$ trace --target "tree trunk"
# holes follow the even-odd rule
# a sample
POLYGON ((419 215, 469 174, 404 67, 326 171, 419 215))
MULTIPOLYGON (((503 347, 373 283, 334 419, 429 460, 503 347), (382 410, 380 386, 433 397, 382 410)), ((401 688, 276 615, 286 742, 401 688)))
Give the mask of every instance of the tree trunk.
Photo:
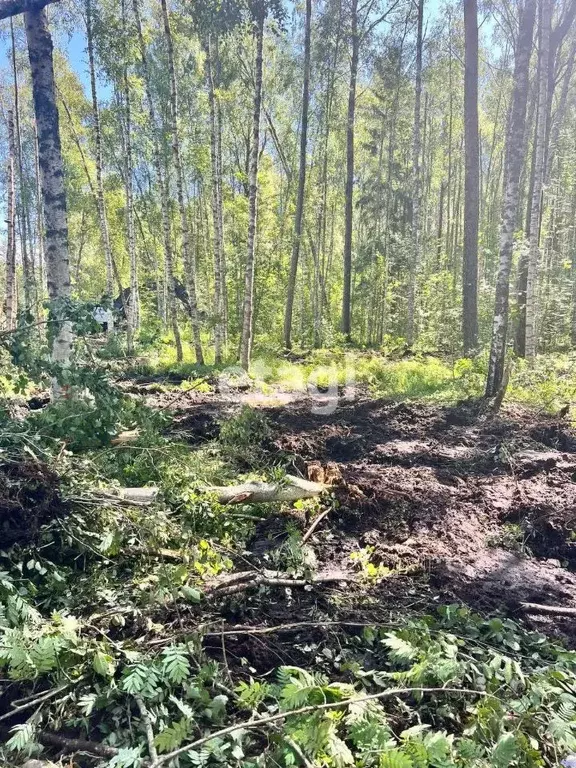
POLYGON ((37 301, 34 268, 29 251, 29 226, 27 194, 24 179, 22 155, 22 142, 20 124, 20 98, 17 68, 13 19, 11 16, 10 23, 14 93, 15 143, 19 194, 18 201, 18 215, 20 226, 20 237, 24 284, 24 306, 29 311, 36 307, 37 301))
POLYGON ((169 196, 168 181, 164 174, 161 160, 160 145, 157 120, 152 94, 146 45, 143 34, 138 4, 138 0, 133 0, 133 11, 136 24, 140 51, 140 56, 146 95, 146 99, 153 142, 153 158, 156 180, 156 185, 160 201, 163 239, 164 263, 166 282, 166 298, 167 312, 173 332, 176 349, 177 361, 181 362, 183 358, 182 344, 177 315, 172 244, 170 226, 169 196))
POLYGON ((464 138, 465 144, 464 222, 463 288, 463 311, 462 320, 464 356, 470 356, 478 348, 478 308, 477 304, 478 260, 479 194, 479 145, 478 122, 478 43, 477 0, 464 0, 465 48, 464 138))
MULTIPOLYGON (((65 305, 70 296, 70 280, 66 194, 64 183, 64 166, 61 149, 58 112, 56 102, 53 62, 53 45, 47 22, 46 10, 42 9, 25 12, 25 22, 32 81, 34 108, 38 133, 38 142, 45 231, 45 253, 47 273, 47 284, 52 316, 57 322, 54 332, 51 351, 54 362, 64 365, 69 363, 73 339, 71 323, 65 319, 65 305)), ((54 394, 58 395, 58 386, 54 385, 54 394)))
POLYGON ((550 44, 551 10, 550 0, 541 0, 540 15, 540 33, 539 56, 540 61, 539 102, 539 117, 536 137, 535 162, 535 173, 530 228, 528 267, 526 290, 526 318, 525 351, 526 357, 534 357, 536 353, 537 340, 536 327, 536 297, 540 251, 540 224, 545 166, 547 126, 548 76, 550 44))
POLYGON ((407 346, 412 347, 414 343, 416 334, 415 309, 417 275, 421 259, 420 226, 420 206, 421 200, 420 175, 421 133, 420 117, 421 111, 422 83, 422 63, 423 29, 424 0, 418 0, 415 89, 414 124, 412 168, 412 205, 411 228, 413 251, 410 263, 409 281, 407 303, 407 346))
POLYGON ((96 185, 97 204, 101 243, 104 253, 106 272, 106 295, 112 299, 114 293, 114 281, 113 258, 109 233, 105 202, 103 184, 102 140, 95 70, 93 35, 92 0, 86 0, 86 21, 87 43, 94 129, 95 151, 96 185))
POLYGON ((253 336, 254 280, 256 245, 257 223, 258 173, 260 136, 260 120, 262 100, 263 56, 263 37, 265 13, 261 9, 255 21, 255 29, 256 43, 253 115, 251 145, 249 165, 249 191, 248 196, 249 210, 247 256, 246 262, 241 344, 240 353, 240 361, 243 368, 248 371, 251 357, 253 336))
POLYGON ((215 364, 221 364, 225 345, 225 322, 224 299, 225 286, 224 263, 224 236, 220 134, 221 130, 220 119, 220 107, 215 91, 212 37, 208 34, 206 44, 206 68, 210 114, 210 142, 212 181, 212 210, 214 237, 214 304, 215 322, 214 326, 215 364))
POLYGON ((520 173, 523 161, 525 124, 530 62, 536 4, 536 0, 526 0, 520 21, 518 37, 516 45, 514 81, 509 128, 507 134, 505 184, 500 235, 500 254, 496 288, 495 307, 486 391, 486 397, 494 397, 500 388, 504 375, 508 321, 509 294, 514 235, 518 205, 520 173))
POLYGON ((14 159, 15 149, 13 112, 9 109, 7 118, 8 130, 8 143, 7 204, 7 233, 4 310, 6 327, 7 330, 13 330, 16 325, 16 255, 15 232, 15 212, 14 199, 15 195, 14 174, 14 159))
POLYGON ((47 291, 46 278, 44 249, 43 206, 42 198, 41 177, 39 161, 38 131, 36 122, 34 119, 34 147, 35 155, 34 159, 35 171, 36 195, 37 240, 37 244, 38 286, 38 297, 39 301, 38 314, 40 318, 41 312, 41 306, 47 291))
POLYGON ((342 316, 342 331, 346 338, 349 343, 352 335, 351 321, 352 246, 353 230, 353 204, 354 182, 355 152, 355 119, 357 82, 360 42, 360 34, 358 28, 358 0, 351 0, 351 61, 348 94, 346 146, 345 220, 344 249, 344 274, 342 316))
POLYGON ((202 349, 200 323, 198 313, 196 282, 196 259, 191 249, 189 225, 184 190, 184 179, 179 136, 179 107, 173 43, 169 17, 166 0, 161 0, 162 11, 167 50, 170 82, 170 128, 172 143, 172 151, 176 175, 176 186, 181 225, 183 259, 187 275, 187 285, 189 296, 190 314, 194 343, 196 362, 201 365, 205 364, 202 349))
POLYGON ((298 187, 293 242, 284 321, 284 345, 286 349, 291 349, 291 334, 293 306, 302 234, 302 227, 304 207, 307 160, 308 113, 309 107, 310 75, 311 26, 312 0, 306 0, 305 15, 304 62, 300 144, 300 153, 298 187))

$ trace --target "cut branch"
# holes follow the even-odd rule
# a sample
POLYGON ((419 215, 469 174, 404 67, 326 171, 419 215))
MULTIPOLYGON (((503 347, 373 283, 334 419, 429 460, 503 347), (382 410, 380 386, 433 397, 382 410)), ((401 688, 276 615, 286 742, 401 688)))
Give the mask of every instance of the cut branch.
POLYGON ((290 475, 286 475, 282 481, 273 483, 259 482, 250 482, 235 486, 219 487, 208 487, 205 491, 216 495, 219 503, 223 504, 244 503, 259 503, 290 502, 302 499, 315 497, 321 494, 325 489, 324 485, 290 475))
POLYGON ((555 605, 548 605, 523 602, 520 605, 523 610, 528 613, 535 614, 576 617, 576 608, 572 607, 555 605))
POLYGON ((237 723, 212 733, 162 756, 152 764, 150 768, 158 768, 165 763, 170 762, 176 757, 199 747, 211 741, 239 730, 262 727, 285 719, 292 716, 341 708, 349 705, 396 696, 418 693, 443 693, 466 694, 499 700, 496 696, 485 691, 461 688, 431 688, 415 687, 413 688, 395 688, 369 695, 353 697, 337 702, 332 702, 316 705, 311 705, 246 722, 237 723))

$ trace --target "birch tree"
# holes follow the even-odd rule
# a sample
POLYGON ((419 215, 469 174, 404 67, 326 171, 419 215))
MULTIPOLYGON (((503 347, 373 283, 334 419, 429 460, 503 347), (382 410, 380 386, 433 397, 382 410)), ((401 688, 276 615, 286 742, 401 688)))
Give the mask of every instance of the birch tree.
POLYGON ((465 52, 464 104, 465 172, 464 197, 464 234, 462 326, 464 355, 468 356, 476 350, 478 342, 478 312, 477 301, 479 202, 480 197, 479 180, 478 92, 478 37, 477 4, 476 0, 464 0, 465 52))
POLYGON ((526 112, 533 31, 536 12, 536 0, 526 0, 521 14, 515 52, 514 81, 506 145, 505 183, 500 231, 500 249, 489 365, 486 387, 486 397, 494 397, 501 387, 504 375, 508 324, 509 296, 514 236, 519 198, 519 182, 523 159, 526 112))
POLYGON ((535 155, 534 180, 532 198, 526 291, 525 355, 532 358, 536 353, 536 296, 539 258, 540 254, 540 224, 545 166, 545 160, 547 128, 547 115, 550 42, 551 12, 550 0, 541 0, 540 9, 539 47, 538 121, 535 139, 535 155))
POLYGON ((168 181, 162 165, 158 122, 152 92, 149 69, 147 48, 143 33, 138 0, 134 0, 132 5, 138 38, 141 64, 153 147, 153 158, 156 187, 160 202, 164 258, 167 287, 167 305, 168 315, 173 333, 177 357, 177 361, 181 362, 183 358, 183 351, 177 313, 175 290, 174 261, 170 225, 170 207, 168 181))
POLYGON ((7 116, 8 140, 7 185, 7 203, 6 220, 7 228, 5 274, 5 289, 4 310, 6 330, 14 330, 16 323, 17 302, 16 287, 16 254, 15 231, 15 203, 14 162, 15 148, 13 111, 9 110, 7 116))
POLYGON ((167 4, 167 0, 160 0, 164 27, 164 32, 168 58, 168 64, 170 84, 170 106, 169 117, 173 159, 176 177, 176 186, 181 230, 183 259, 186 272, 189 298, 190 313, 196 361, 199 365, 204 363, 197 298, 196 277, 196 258, 190 242, 190 234, 184 187, 184 175, 181 154, 179 132, 179 105, 173 41, 167 4))
POLYGON ((254 77, 254 88, 252 121, 248 175, 248 227, 247 250, 244 278, 244 294, 242 318, 242 331, 240 349, 240 363, 245 370, 249 370, 253 343, 254 284, 256 249, 258 193, 258 174, 260 143, 260 125, 262 106, 263 52, 264 25, 267 11, 265 3, 255 3, 253 11, 254 15, 253 21, 255 44, 254 77))
MULTIPOLYGON (((25 10, 25 23, 32 82, 34 109, 38 133, 39 161, 41 180, 45 233, 45 251, 48 293, 51 303, 51 313, 54 323, 51 349, 54 362, 64 365, 69 364, 73 339, 71 324, 66 318, 66 306, 70 296, 70 277, 68 239, 67 204, 64 182, 64 166, 61 147, 58 110, 56 104, 52 41, 43 4, 22 2, 19 7, 25 10)), ((14 0, 12 7, 19 4, 14 0)), ((56 385, 55 394, 59 393, 56 385)))
POLYGON ((300 130, 300 151, 298 185, 292 249, 284 322, 284 345, 287 350, 291 348, 292 317, 298 265, 301 245, 306 179, 308 131, 308 115, 310 96, 310 69, 312 0, 306 0, 305 7, 304 62, 303 74, 302 107, 300 130))

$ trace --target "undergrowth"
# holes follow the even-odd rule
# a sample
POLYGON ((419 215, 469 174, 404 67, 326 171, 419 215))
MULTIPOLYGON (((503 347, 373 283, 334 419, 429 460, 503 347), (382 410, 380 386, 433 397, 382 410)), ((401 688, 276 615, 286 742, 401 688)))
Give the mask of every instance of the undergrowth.
MULTIPOLYGON (((280 657, 275 669, 257 669, 245 655, 228 653, 221 622, 256 619, 263 604, 292 601, 291 582, 273 586, 262 583, 251 598, 215 596, 215 585, 234 582, 252 563, 245 545, 268 510, 239 500, 233 507, 219 504, 210 487, 261 476, 282 483, 282 457, 269 452, 270 425, 258 412, 246 407, 220 423, 220 439, 194 447, 173 438, 168 421, 107 383, 86 385, 77 397, 22 415, 9 398, 0 412, 0 527, 12 537, 0 553, 0 759, 7 766, 20 764, 27 755, 57 754, 68 738, 83 738, 93 745, 87 765, 127 768, 208 766, 410 768, 532 768, 558 765, 576 750, 576 653, 505 618, 484 618, 461 606, 441 606, 433 615, 401 616, 387 625, 336 626, 328 633, 321 629, 329 613, 329 597, 317 602, 310 614, 318 632, 289 637, 308 663, 288 667, 280 657), (124 502, 119 489, 155 485, 159 494, 149 506, 124 502), (111 438, 123 430, 133 430, 133 438, 113 446, 111 438)), ((354 355, 355 378, 377 395, 463 398, 479 394, 483 373, 483 361, 444 362, 430 358, 389 361, 370 353, 354 355)), ((572 396, 571 361, 567 358, 550 370, 544 361, 515 368, 509 397, 527 402, 538 396, 551 410, 572 396)), ((314 579, 315 555, 298 530, 287 523, 263 559, 271 570, 285 579, 314 579)), ((315 376, 315 387, 329 387, 331 372, 318 373, 318 365, 330 366, 331 353, 317 352, 307 362, 279 364, 263 383, 284 387, 290 378, 315 376)), ((375 585, 390 574, 365 546, 350 561, 362 586, 375 585)), ((322 514, 334 500, 299 502, 296 509, 307 517, 322 514)), ((25 390, 28 384, 5 375, 2 385, 5 397, 25 390)), ((344 386, 350 361, 343 352, 336 357, 337 381, 344 386)), ((509 548, 519 547, 517 532, 509 530, 509 548)))

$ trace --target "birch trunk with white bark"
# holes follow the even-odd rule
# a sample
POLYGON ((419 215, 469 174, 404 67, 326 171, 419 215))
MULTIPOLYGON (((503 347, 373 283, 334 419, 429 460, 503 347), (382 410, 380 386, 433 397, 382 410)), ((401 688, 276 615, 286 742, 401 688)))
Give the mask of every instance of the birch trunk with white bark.
MULTIPOLYGON (((64 306, 70 296, 70 276, 66 195, 64 183, 64 165, 62 156, 53 64, 53 43, 48 26, 45 8, 25 12, 25 23, 32 82, 34 108, 38 133, 38 147, 45 229, 45 251, 48 295, 53 305, 52 314, 57 323, 54 331, 51 351, 54 362, 65 366, 69 363, 73 340, 71 323, 64 319, 64 306)), ((54 394, 58 395, 58 387, 54 386, 54 394)))

